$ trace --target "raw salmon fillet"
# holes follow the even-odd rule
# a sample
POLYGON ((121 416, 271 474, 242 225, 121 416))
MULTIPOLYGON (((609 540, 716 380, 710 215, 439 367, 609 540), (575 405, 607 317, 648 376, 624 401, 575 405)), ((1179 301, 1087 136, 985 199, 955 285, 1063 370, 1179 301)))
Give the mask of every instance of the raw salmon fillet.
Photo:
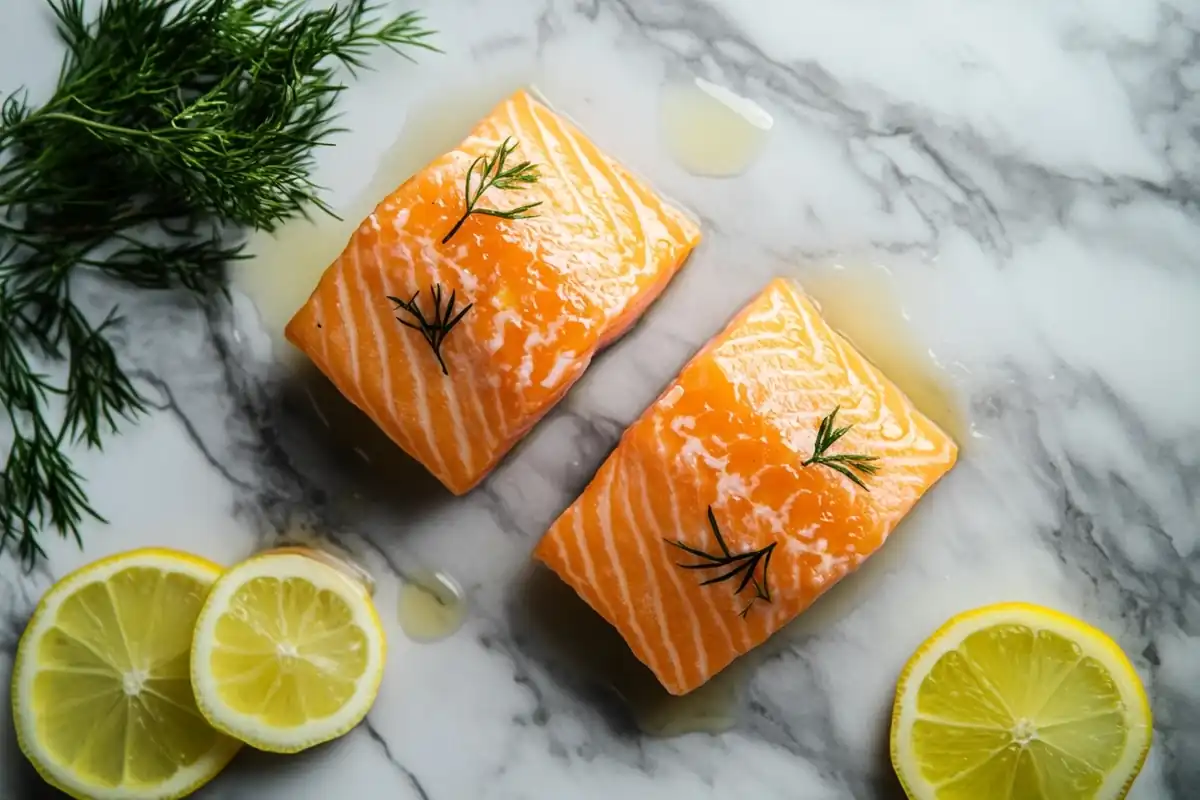
POLYGON ((324 273, 315 291, 286 327, 286 337, 306 353, 347 398, 457 495, 470 490, 582 374, 597 351, 625 331, 660 293, 701 238, 696 224, 596 147, 585 135, 522 89, 496 107, 459 146, 436 159, 381 202, 355 232, 341 255, 324 273), (518 190, 488 189, 476 208, 507 209, 540 201, 533 218, 514 220, 472 214, 446 245, 441 242, 465 210, 464 179, 475 158, 494 153, 507 136, 518 142, 507 166, 528 160, 538 165, 541 179, 518 190), (396 319, 413 319, 386 298, 415 299, 425 317, 433 317, 433 286, 456 292, 456 309, 475 304, 440 346, 447 375, 424 337, 396 319))
POLYGON ((689 362, 673 384, 623 435, 620 443, 576 502, 555 522, 536 549, 535 557, 548 565, 614 626, 670 693, 680 695, 697 688, 739 656, 763 642, 875 551, 914 504, 956 462, 956 443, 914 407, 905 395, 824 321, 815 305, 789 281, 775 280, 689 362), (835 425, 853 427, 825 452, 876 456, 874 476, 858 473, 866 489, 824 464, 802 465, 812 454, 820 422, 839 406, 835 425), (731 557, 775 547, 754 566, 754 580, 762 585, 765 567, 770 600, 756 600, 752 584, 736 594, 746 571, 726 581, 701 586, 729 569, 684 569, 680 565, 711 564, 695 552, 724 556, 711 525, 715 522, 731 557))

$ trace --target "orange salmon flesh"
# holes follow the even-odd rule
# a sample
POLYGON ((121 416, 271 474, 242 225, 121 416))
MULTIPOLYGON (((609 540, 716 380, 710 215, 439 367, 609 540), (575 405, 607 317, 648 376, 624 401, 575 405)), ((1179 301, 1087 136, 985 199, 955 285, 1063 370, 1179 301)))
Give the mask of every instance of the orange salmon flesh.
POLYGON ((773 634, 874 552, 914 504, 957 460, 957 446, 893 384, 824 321, 815 305, 791 282, 776 279, 688 363, 673 384, 623 435, 620 443, 579 498, 556 521, 536 548, 535 557, 550 567, 612 624, 671 694, 687 694, 773 634), (826 452, 875 456, 876 475, 859 474, 865 488, 823 464, 802 465, 812 454, 820 421, 840 405, 835 424, 852 428, 826 452), (729 560, 729 567, 688 570, 679 565, 713 563, 671 542, 724 558, 708 516, 710 507, 730 557, 772 548, 769 563, 756 562, 752 578, 771 598, 756 600, 753 583, 737 593, 746 571, 724 582, 700 585, 746 560, 729 560))
POLYGON ((358 229, 284 332, 348 398, 455 494, 463 494, 479 482, 538 419, 548 412, 585 370, 595 354, 631 326, 669 282, 701 237, 697 224, 597 148, 585 135, 522 89, 500 104, 454 149, 437 158, 381 202, 358 229), (538 166, 540 179, 517 190, 488 189, 476 208, 509 209, 540 201, 533 218, 515 220, 472 214, 446 245, 442 241, 465 211, 465 177, 476 157, 493 154, 508 136, 518 143, 506 166, 529 160, 538 166), (434 315, 432 289, 440 283, 444 302, 455 291, 457 310, 474 305, 440 345, 448 375, 422 335, 397 321, 414 319, 386 298, 413 298, 427 319, 434 315))

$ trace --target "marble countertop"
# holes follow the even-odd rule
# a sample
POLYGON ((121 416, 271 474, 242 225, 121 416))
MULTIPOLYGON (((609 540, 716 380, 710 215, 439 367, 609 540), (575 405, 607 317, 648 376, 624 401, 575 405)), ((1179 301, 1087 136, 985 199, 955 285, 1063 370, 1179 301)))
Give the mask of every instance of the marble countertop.
MULTIPOLYGON (((111 524, 86 527, 83 552, 67 541, 48 541, 49 560, 27 575, 7 555, 0 559, 0 675, 7 676, 17 640, 37 598, 56 577, 95 557, 145 544, 176 545, 229 564, 297 525, 325 532, 359 554, 376 575, 391 651, 381 694, 366 723, 339 741, 297 758, 245 754, 198 796, 220 800, 353 796, 358 800, 517 798, 888 798, 902 795, 885 757, 888 711, 897 672, 916 645, 951 614, 988 602, 1027 599, 1088 619, 1118 639, 1146 683, 1155 711, 1155 744, 1131 798, 1192 797, 1200 783, 1200 202, 1200 10, 1190 0, 1097 0, 1093 3, 785 0, 553 0, 521 2, 422 1, 445 55, 380 59, 344 97, 346 129, 318 169, 336 204, 358 195, 413 107, 451 107, 461 86, 532 80, 605 148, 700 215, 707 240, 640 326, 608 352, 477 491, 456 500, 354 416, 333 436, 314 421, 302 387, 279 365, 284 354, 245 295, 203 307, 185 296, 136 294, 84 280, 80 290, 97 309, 119 303, 127 318, 119 349, 157 410, 98 453, 78 454, 94 503, 111 524), (732 730, 675 737, 648 737, 554 634, 527 558, 538 537, 586 483, 619 436, 694 351, 774 275, 810 276, 834 263, 881 265, 917 339, 935 355, 969 422, 960 464, 880 552, 782 633, 733 686, 732 730), (747 173, 726 181, 689 176, 667 157, 656 129, 661 85, 685 75, 701 76, 753 98, 776 118, 765 152, 747 173), (399 629, 394 606, 401 577, 421 568, 447 570, 468 588, 471 606, 464 628, 437 644, 411 643, 399 629)), ((0 32, 2 87, 48 91, 60 58, 40 0, 10 0, 0 32)), ((14 745, 5 691, 0 729, 0 798, 44 796, 14 745)))

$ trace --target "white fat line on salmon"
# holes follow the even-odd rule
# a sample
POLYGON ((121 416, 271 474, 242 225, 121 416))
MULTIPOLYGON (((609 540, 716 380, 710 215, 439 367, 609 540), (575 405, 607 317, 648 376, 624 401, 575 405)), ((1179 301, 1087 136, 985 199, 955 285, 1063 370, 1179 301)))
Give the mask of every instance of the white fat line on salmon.
MULTIPOLYGON (((708 660, 703 638, 702 629, 696 610, 687 599, 686 593, 673 564, 665 564, 664 569, 689 620, 695 649, 697 656, 695 667, 701 675, 708 675, 708 660)), ((650 500, 647 485, 646 471, 638 464, 641 505, 647 518, 651 521, 655 532, 661 534, 664 528, 659 523, 650 500)))
MULTIPOLYGON (((555 156, 554 148, 546 132, 537 118, 536 114, 531 112, 531 117, 538 128, 544 150, 557 176, 559 184, 563 185, 575 202, 575 214, 586 222, 586 226, 579 227, 595 227, 596 221, 593 213, 589 213, 589 206, 580 193, 561 163, 555 156)), ((518 122, 514 105, 511 101, 506 105, 508 119, 514 131, 523 139, 527 136, 525 130, 518 122)), ((586 253, 587 247, 574 248, 586 253)), ((549 188, 544 188, 543 192, 548 192, 549 188)), ((619 232, 621 228, 616 228, 615 231, 619 232)))
POLYGON ((606 164, 622 190, 633 209, 637 229, 631 232, 642 242, 642 267, 638 271, 639 275, 650 273, 656 265, 652 255, 652 245, 662 239, 678 244, 669 234, 656 213, 645 205, 620 173, 619 168, 610 164, 606 164), (648 211, 650 223, 646 223, 648 211))
MULTIPOLYGON (((632 632, 637 645, 637 651, 647 655, 652 660, 653 652, 639 622, 630 592, 626 573, 623 569, 615 543, 611 517, 613 479, 617 464, 613 464, 605 476, 605 484, 597 500, 598 516, 605 552, 608 558, 612 574, 616 579, 617 587, 622 603, 622 607, 613 611, 624 610, 627 623, 632 632)), ((652 663, 648 665, 657 673, 656 664, 652 663)), ((620 457, 618 450, 611 458, 620 457)))
MULTIPOLYGON (((743 607, 737 594, 729 593, 703 592, 702 595, 708 599, 712 605, 716 617, 723 622, 727 619, 745 619, 740 615, 743 607), (723 611, 716 605, 718 598, 725 598, 723 611)), ((739 640, 740 644, 735 644, 732 637, 732 631, 728 626, 723 627, 729 637, 732 653, 741 654, 747 652, 755 646, 747 625, 740 623, 737 627, 740 635, 739 640)), ((702 492, 698 472, 690 469, 689 473, 693 489, 698 499, 702 492)), ((712 536, 710 529, 708 520, 704 523, 705 535, 712 536)), ((695 541, 694 534, 680 540, 685 542, 689 539, 695 541)), ((705 506, 706 510, 711 514, 711 507, 705 506)))
POLYGON ((630 466, 623 471, 620 490, 624 515, 628 522, 630 532, 635 544, 638 556, 638 563, 644 567, 656 618, 662 643, 666 650, 675 674, 676 685, 684 685, 685 678, 678 650, 675 646, 667 620, 661 587, 656 579, 652 562, 646 544, 646 537, 633 512, 630 487, 630 466))
POLYGON ((346 333, 347 341, 347 349, 350 358, 351 374, 355 392, 362 397, 358 351, 358 339, 357 330, 347 315, 350 303, 349 295, 344 278, 344 268, 339 267, 335 272, 333 277, 334 287, 338 297, 338 313, 341 324, 346 333))
MULTIPOLYGON (((872 387, 870 381, 872 374, 880 374, 873 366, 866 362, 853 346, 839 334, 818 317, 817 318, 828 337, 834 354, 834 361, 843 372, 844 377, 852 390, 857 390, 865 394, 870 392, 872 387), (864 373, 869 377, 865 382, 863 378, 864 373), (857 369, 851 362, 857 362, 857 369)), ((849 405, 847 410, 853 410, 849 405)))
MULTIPOLYGON (((521 318, 511 309, 505 309, 496 313, 492 318, 493 334, 485 346, 489 353, 495 353, 503 346, 505 339, 505 324, 511 322, 520 330, 521 326, 521 318)), ((496 296, 491 299, 492 306, 498 306, 502 303, 496 296)))
MULTIPOLYGON (((405 352, 404 360, 408 367, 414 390, 413 395, 417 401, 418 420, 420 427, 424 433, 430 458, 434 463, 429 465, 436 475, 444 481, 450 477, 447 465, 437 441, 433 427, 426 384, 416 359, 411 337, 406 335, 407 330, 401 330, 398 337, 405 352)), ((397 248, 399 257, 407 262, 408 274, 405 284, 404 297, 412 296, 413 292, 408 289, 415 284, 415 265, 408 248, 397 248)), ((389 272, 384 268, 382 259, 377 259, 380 269, 381 280, 388 296, 397 296, 391 283, 389 272)))
MULTIPOLYGON (((446 282, 440 270, 444 268, 452 270, 458 279, 457 284, 468 294, 478 291, 479 279, 469 270, 461 266, 457 261, 446 256, 437 246, 434 239, 427 237, 409 237, 410 240, 418 244, 423 262, 435 273, 432 277, 440 283, 446 282)), ((478 388, 480 384, 474 359, 468 358, 460 361, 456 369, 464 370, 463 362, 468 373, 466 381, 462 382, 471 394, 472 405, 484 433, 489 448, 494 448, 499 442, 498 431, 506 426, 507 421, 503 412, 503 403, 498 403, 496 407, 498 412, 497 425, 493 426, 489 421, 478 388)), ((473 336, 473 328, 460 328, 460 338, 464 337, 473 343, 477 343, 473 336)), ((465 257, 467 251, 465 246, 460 245, 456 252, 459 257, 465 257)), ((451 389, 455 402, 458 402, 456 390, 451 389)), ((464 458, 464 466, 468 463, 463 455, 460 443, 460 458, 464 458)), ((468 449, 467 458, 473 457, 473 453, 468 449)))
MULTIPOLYGON (((523 389, 532 386, 532 375, 534 367, 534 361, 533 356, 534 348, 541 344, 551 344, 558 339, 564 323, 563 319, 557 319, 548 326, 546 334, 537 329, 531 330, 527 336, 523 346, 523 357, 517 374, 523 389)), ((543 386, 547 385, 543 381, 543 386)))
MULTIPOLYGON (((642 265, 635 271, 640 274, 650 271, 653 265, 650 243, 644 222, 641 202, 632 197, 631 190, 614 166, 608 163, 603 164, 604 170, 598 169, 584 154, 575 136, 564 124, 562 120, 551 114, 550 118, 560 130, 597 191, 601 206, 619 240, 623 241, 622 231, 626 226, 622 225, 608 200, 609 192, 602 190, 598 178, 602 180, 611 187, 614 180, 628 205, 632 206, 636 223, 636 230, 630 229, 629 233, 642 242, 642 265)), ((543 136, 548 135, 540 119, 536 108, 531 108, 533 118, 543 136)), ((618 316, 623 308, 610 308, 606 316, 618 316)), ((607 162, 603 155, 599 153, 600 160, 607 162)))
POLYGON ((843 376, 849 388, 844 390, 849 397, 854 398, 854 402, 844 405, 847 416, 853 418, 856 424, 860 422, 871 422, 872 416, 872 408, 877 408, 881 400, 878 395, 862 378, 862 372, 852 369, 848 369, 843 376))
MULTIPOLYGON (((436 239, 423 236, 415 236, 409 238, 420 247, 420 254, 425 263, 435 270, 437 281, 443 283, 448 283, 440 273, 440 268, 447 268, 453 271, 457 278, 457 285, 465 292, 472 294, 478 291, 479 285, 479 280, 471 271, 460 265, 458 261, 449 257, 439 249, 436 239)), ((464 257, 468 254, 465 246, 461 246, 456 253, 456 257, 464 257)), ((468 296, 469 301, 475 299, 468 296)))
MULTIPOLYGON (((533 104, 529 104, 530 115, 544 142, 566 142, 591 181, 595 194, 600 200, 600 205, 613 230, 619 234, 624 228, 607 199, 610 192, 604 190, 614 188, 609 180, 599 173, 583 153, 577 140, 566 127, 560 117, 552 112, 548 114, 550 121, 554 123, 562 137, 551 134, 541 120, 538 108, 533 104), (603 180, 605 185, 601 186, 598 176, 603 180)), ((581 195, 576 192, 576 197, 580 200, 582 209, 581 195)), ((584 217, 591 220, 590 214, 584 217)), ((559 172, 564 173, 560 167, 559 172)))
MULTIPOLYGON (((671 508, 673 529, 672 536, 664 536, 664 540, 685 541, 690 538, 683 530, 679 500, 674 483, 670 478, 670 470, 664 468, 663 473, 666 481, 671 508)), ((731 652, 737 651, 730 628, 725 617, 720 614, 710 593, 700 593, 701 600, 707 607, 716 626, 722 633, 731 652)), ((664 466, 670 463, 663 436, 662 417, 657 417, 654 424, 655 441, 660 461, 664 466)), ((704 653, 705 665, 702 674, 708 674, 708 654, 705 648, 704 653)))
MULTIPOLYGON (((479 389, 485 382, 480 380, 475 359, 468 356, 457 363, 456 370, 460 372, 466 371, 466 380, 459 383, 465 387, 489 449, 494 449, 498 443, 498 430, 506 425, 501 404, 497 408, 500 412, 495 427, 489 422, 479 389)), ((445 256, 435 245, 433 240, 426 237, 413 237, 414 241, 421 243, 421 255, 425 263, 434 273, 433 277, 440 283, 447 282, 439 268, 449 268, 457 275, 459 284, 465 292, 472 293, 478 290, 478 280, 470 271, 463 268, 455 261, 445 256)), ((474 329, 469 326, 455 329, 459 331, 459 338, 477 344, 473 334, 474 329)), ((451 388, 456 403, 458 400, 456 388, 451 388)), ((465 256, 465 247, 459 247, 460 252, 465 256)), ((468 449, 467 458, 473 457, 473 453, 468 449)), ((464 467, 471 468, 464 457, 464 467)), ((451 408, 452 419, 455 414, 451 408)), ((467 300, 474 300, 468 296, 467 300)))
MULTIPOLYGON (((410 447, 412 443, 398 416, 393 394, 391 382, 387 340, 376 306, 385 303, 385 299, 372 296, 368 289, 363 273, 361 257, 361 247, 353 246, 353 264, 358 287, 371 327, 377 351, 379 352, 380 380, 385 409, 393 424, 403 446, 410 447)), ((371 215, 367 222, 374 231, 375 243, 372 250, 376 267, 380 268, 378 236, 379 224, 375 216, 371 215)), ((382 419, 378 409, 364 398, 364 402, 372 407, 373 413, 382 419)))
MULTIPOLYGON (((587 541, 583 527, 583 517, 586 503, 579 503, 572 514, 572 522, 571 526, 580 555, 586 581, 586 585, 593 587, 598 602, 605 607, 599 611, 609 620, 615 620, 615 612, 607 598, 603 593, 595 569, 595 564, 587 547, 587 541)), ((597 506, 597 516, 599 511, 597 506)))
MULTIPOLYGON (((859 431, 879 431, 884 438, 871 438, 870 443, 874 449, 882 453, 890 453, 894 451, 913 449, 920 451, 932 449, 933 443, 919 431, 917 420, 914 415, 907 413, 902 417, 897 417, 890 407, 881 404, 880 413, 877 419, 877 423, 873 428, 869 422, 862 425, 859 431), (896 436, 901 432, 903 436, 896 436)), ((909 403, 904 403, 906 413, 909 403)))
MULTIPOLYGON (((543 146, 543 151, 547 154, 561 184, 565 186, 576 202, 575 212, 584 219, 590 222, 594 221, 592 215, 588 213, 588 206, 560 162, 555 156, 553 145, 558 141, 549 136, 537 118, 531 107, 530 117, 538 128, 538 138, 543 146)), ((510 101, 506 105, 508 121, 513 129, 521 139, 525 139, 527 134, 524 128, 519 124, 514 102, 510 101)))
MULTIPOLYGON (((812 353, 811 358, 814 363, 820 363, 826 361, 825 354, 826 346, 825 341, 818 331, 814 322, 814 315, 809 315, 804 298, 793 293, 791 306, 793 313, 799 316, 809 340, 812 344, 812 353)), ((826 333, 833 333, 827 326, 822 325, 826 333)))
MULTIPOLYGON (((631 186, 623 174, 624 170, 593 145, 598 154, 601 165, 599 169, 584 156, 577 139, 563 119, 555 115, 550 116, 562 131, 595 186, 600 187, 596 177, 598 172, 609 186, 615 181, 626 202, 634 211, 636 230, 629 231, 642 241, 642 268, 637 272, 646 273, 653 269, 654 263, 650 246, 654 242, 664 239, 673 243, 678 243, 662 223, 659 213, 650 208, 642 199, 635 186, 631 186), (653 232, 648 230, 647 217, 647 211, 656 228, 653 232)), ((599 192, 606 212, 616 230, 622 228, 612 211, 612 206, 607 203, 607 192, 599 192)), ((538 112, 534 109, 534 121, 538 120, 538 112)))
MULTIPOLYGON (((465 471, 469 473, 473 472, 473 450, 463 422, 462 408, 455 386, 457 375, 447 379, 434 381, 442 394, 445 408, 448 413, 460 463, 465 471)), ((439 277, 434 266, 426 263, 427 271, 426 278, 432 287, 439 277)), ((416 266, 414 262, 413 278, 414 282, 413 292, 417 291, 416 266)), ((447 352, 443 357, 449 362, 451 354, 447 352)), ((455 369, 460 369, 462 365, 456 362, 455 369)))
POLYGON ((729 455, 718 458, 709 452, 698 436, 686 436, 685 440, 678 453, 677 458, 682 459, 684 464, 689 464, 699 458, 711 469, 723 472, 729 461, 729 455))
POLYGON ((465 384, 470 395, 472 403, 485 437, 488 451, 494 451, 500 441, 497 437, 498 429, 503 423, 503 417, 498 418, 498 425, 493 427, 488 420, 481 393, 481 387, 486 386, 486 381, 480 380, 478 373, 474 366, 474 359, 467 359, 471 365, 465 384))
POLYGON ((559 353, 554 364, 544 380, 540 383, 543 388, 552 388, 556 386, 569 366, 574 366, 576 362, 575 358, 576 354, 573 350, 566 350, 559 353))
POLYGON ((686 390, 681 384, 676 384, 665 392, 658 402, 659 407, 665 410, 672 408, 684 395, 686 390))
MULTIPOLYGON (((699 228, 700 220, 697 214, 683 204, 658 189, 644 176, 633 170, 626 168, 632 178, 645 186, 664 206, 674 216, 679 216, 694 228, 699 228)), ((532 101, 540 104, 566 123, 580 131, 583 135, 587 136, 583 125, 569 114, 555 106, 541 90, 532 84, 527 87, 527 91, 532 101)))
MULTIPOLYGON (((732 654, 741 654, 754 646, 745 625, 739 625, 740 645, 733 640, 733 631, 728 620, 740 610, 733 604, 738 595, 731 595, 732 600, 726 600, 724 610, 715 603, 721 595, 708 591, 702 591, 701 598, 712 613, 716 624, 724 635, 732 654)), ((674 483, 668 481, 671 491, 671 501, 676 531, 673 541, 696 541, 694 530, 684 534, 682 519, 680 515, 674 483)), ((662 436, 661 421, 655 421, 654 433, 659 445, 659 454, 666 464, 672 460, 667 457, 666 444, 662 436)), ((691 486, 698 500, 701 494, 700 475, 694 470, 689 470, 691 486)))
MULTIPOLYGON (((461 381, 459 385, 464 386, 469 398, 480 428, 484 435, 487 450, 494 451, 499 441, 497 434, 498 429, 504 425, 503 412, 499 414, 497 426, 492 426, 487 416, 480 390, 488 382, 482 381, 475 359, 468 357, 459 362, 455 369, 459 373, 465 373, 465 380, 461 381)), ((469 341, 475 342, 468 336, 469 341)))
MULTIPOLYGON (((794 348, 789 349, 788 345, 794 343, 787 330, 736 334, 728 337, 719 344, 720 349, 731 349, 745 346, 748 351, 752 353, 758 352, 760 348, 751 348, 748 346, 761 342, 779 342, 779 351, 786 351, 796 355, 794 348)), ((751 319, 746 321, 748 326, 758 321, 751 319)))
POLYGON ((720 507, 724 507, 730 499, 749 499, 755 487, 749 485, 741 474, 736 472, 729 474, 726 469, 728 465, 728 455, 725 459, 725 463, 719 471, 719 475, 716 482, 716 497, 712 505, 720 507))
MULTIPOLYGON (((410 214, 410 209, 406 208, 402 208, 397 210, 392 220, 392 227, 398 238, 402 239, 406 237, 406 227, 410 214)), ((376 221, 376 225, 378 230, 378 222, 376 221)), ((373 220, 376 216, 372 214, 373 220)))
POLYGON ((496 412, 499 421, 498 434, 503 440, 511 442, 513 436, 510 425, 511 421, 506 412, 502 390, 502 376, 497 372, 493 372, 487 376, 486 382, 491 392, 496 412))
POLYGON ((533 355, 527 348, 522 357, 522 361, 518 370, 518 378, 521 388, 527 388, 531 386, 531 378, 533 367, 533 355))
MULTIPOLYGON (((568 538, 565 534, 559 535, 547 536, 546 540, 554 545, 559 554, 561 566, 566 582, 578 591, 585 582, 572 567, 572 561, 567 544, 568 538)), ((579 514, 573 510, 571 515, 576 519, 572 519, 572 525, 576 527, 579 514)), ((586 562, 586 554, 581 551, 581 564, 586 562)))
POLYGON ((472 446, 464 424, 462 404, 459 399, 454 379, 450 380, 440 380, 436 382, 443 395, 447 412, 448 411, 457 448, 457 452, 462 468, 468 472, 473 472, 474 454, 472 446))
MULTIPOLYGON (((810 573, 810 581, 819 585, 832 584, 837 582, 848 573, 849 557, 836 555, 828 551, 828 541, 824 538, 818 538, 810 545, 795 539, 790 539, 784 544, 784 548, 790 552, 799 555, 805 554, 818 556, 819 562, 810 573)), ((796 559, 796 563, 800 564, 800 559, 796 559)))

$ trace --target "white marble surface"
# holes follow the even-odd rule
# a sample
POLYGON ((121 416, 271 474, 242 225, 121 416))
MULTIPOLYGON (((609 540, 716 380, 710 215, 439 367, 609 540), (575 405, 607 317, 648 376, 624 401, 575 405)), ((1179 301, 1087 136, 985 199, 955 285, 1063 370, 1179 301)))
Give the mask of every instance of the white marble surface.
MULTIPOLYGON (((200 796, 220 800, 352 796, 359 800, 514 798, 888 798, 901 794, 885 760, 886 713, 898 668, 920 640, 954 612, 1012 598, 1048 604, 1096 623, 1122 643, 1148 686, 1156 716, 1154 747, 1132 797, 1192 798, 1200 784, 1200 224, 1200 10, 1192 0, 993 0, 966 4, 937 0, 545 0, 429 0, 423 4, 446 52, 414 64, 386 57, 345 96, 347 134, 322 158, 320 174, 336 202, 355 196, 415 102, 454 103, 451 89, 490 75, 532 78, 605 147, 702 215, 707 241, 641 325, 602 359, 477 492, 455 500, 363 425, 351 436, 374 460, 364 465, 341 434, 323 435, 245 297, 203 309, 186 298, 85 286, 97 308, 119 301, 130 319, 121 350, 159 410, 98 454, 80 454, 94 502, 112 524, 88 526, 83 553, 66 541, 48 541, 51 558, 30 575, 0 558, 0 674, 7 675, 17 638, 37 597, 57 576, 94 557, 149 543, 178 546, 233 563, 279 529, 305 520, 360 551, 376 572, 392 650, 381 695, 366 724, 336 743, 294 759, 244 755, 200 796), (583 486, 621 432, 699 345, 773 274, 805 276, 834 261, 887 265, 916 333, 947 367, 976 432, 956 469, 878 555, 781 634, 770 655, 749 667, 732 732, 660 740, 639 735, 600 685, 568 666, 530 601, 527 555, 543 530, 583 486), (746 174, 725 182, 691 177, 670 163, 656 134, 658 91, 666 78, 691 73, 738 89, 775 114, 776 128, 760 161, 746 174), (471 617, 457 636, 432 646, 408 643, 395 622, 396 574, 419 566, 448 569, 471 589, 471 617)), ((45 92, 59 59, 40 0, 7 0, 0 29, 0 73, 6 90, 21 82, 45 92)), ((0 725, 0 798, 42 797, 5 724, 0 725)))

